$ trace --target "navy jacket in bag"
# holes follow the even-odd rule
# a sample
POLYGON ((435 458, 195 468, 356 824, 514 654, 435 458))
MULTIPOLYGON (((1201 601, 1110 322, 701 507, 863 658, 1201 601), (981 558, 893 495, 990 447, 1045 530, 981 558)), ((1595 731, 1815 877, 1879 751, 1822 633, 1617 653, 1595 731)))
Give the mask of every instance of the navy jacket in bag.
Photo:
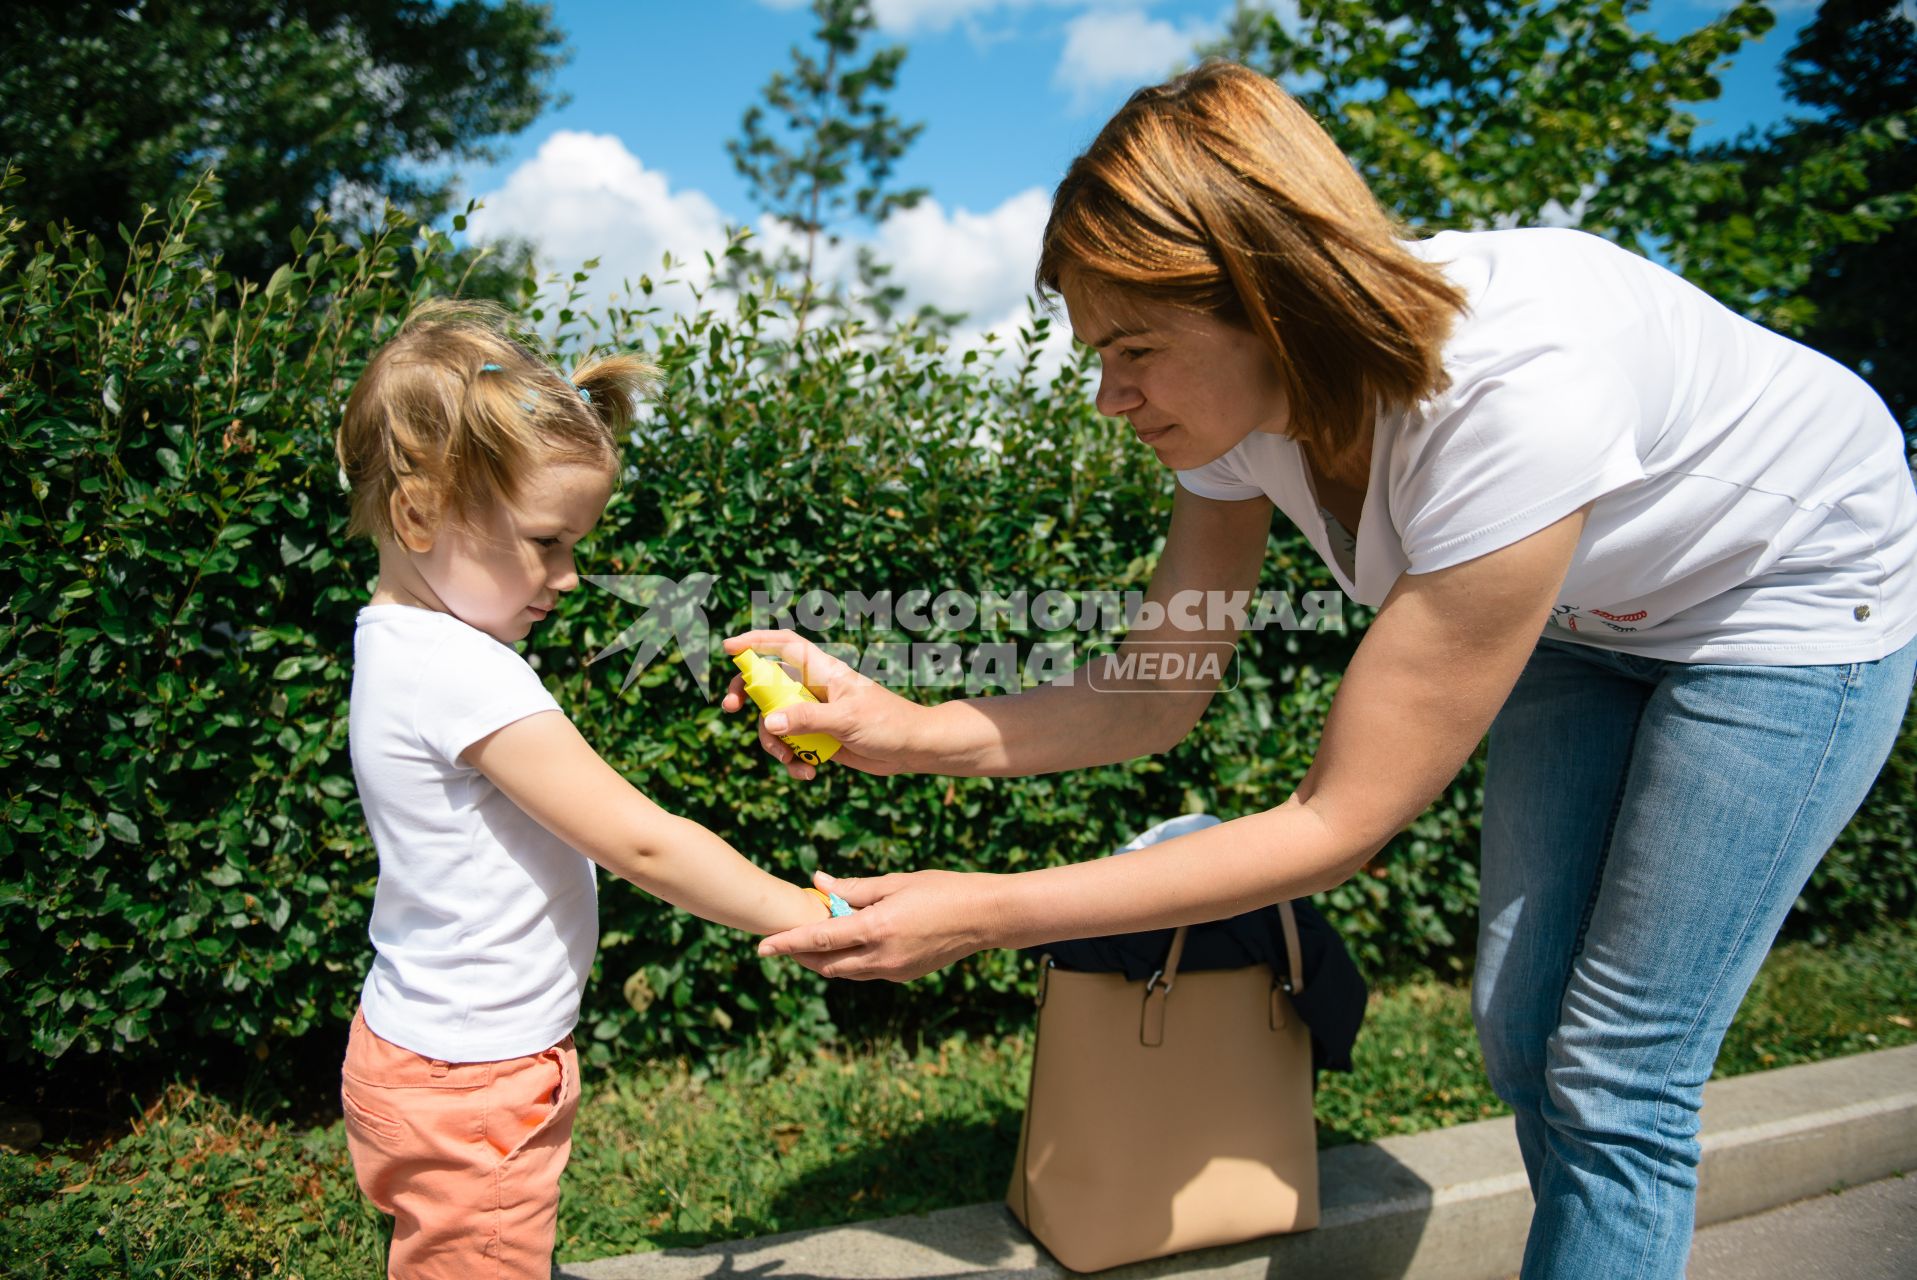
MULTIPOLYGON (((1314 1070, 1352 1070, 1351 1051, 1364 1016, 1368 988, 1335 928, 1309 901, 1292 902, 1299 934, 1305 989, 1292 995, 1292 1003, 1310 1031, 1314 1070)), ((1265 964, 1277 978, 1291 978, 1278 907, 1268 905, 1231 918, 1190 926, 1180 972, 1229 969, 1265 964)), ((1174 930, 1160 930, 1063 941, 1029 949, 1029 955, 1049 955, 1060 968, 1088 972, 1122 972, 1128 980, 1144 981, 1164 966, 1174 930)), ((1211 815, 1190 815, 1158 824, 1116 851, 1120 854, 1218 823, 1211 815)))

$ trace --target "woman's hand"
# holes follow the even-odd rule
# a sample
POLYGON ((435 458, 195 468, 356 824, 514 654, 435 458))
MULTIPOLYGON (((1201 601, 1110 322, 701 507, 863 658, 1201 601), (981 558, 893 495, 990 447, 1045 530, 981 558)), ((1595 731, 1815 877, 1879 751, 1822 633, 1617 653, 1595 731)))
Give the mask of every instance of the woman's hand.
POLYGON ((820 889, 837 893, 859 911, 852 915, 797 927, 761 940, 760 956, 788 956, 825 977, 859 980, 884 979, 903 982, 919 977, 992 945, 990 926, 997 914, 997 886, 1001 878, 989 874, 923 871, 860 879, 838 879, 819 871, 813 878, 820 889))
MULTIPOLYGON (((817 703, 800 703, 759 719, 758 734, 762 749, 783 763, 792 779, 811 779, 817 768, 800 760, 780 737, 808 733, 826 733, 843 744, 831 761, 874 775, 889 775, 907 769, 913 727, 929 710, 888 690, 789 630, 756 630, 723 640, 728 656, 749 648, 764 657, 780 660, 797 671, 799 680, 821 700, 817 703)), ((724 710, 735 713, 749 704, 742 676, 734 675, 720 703, 724 710)))

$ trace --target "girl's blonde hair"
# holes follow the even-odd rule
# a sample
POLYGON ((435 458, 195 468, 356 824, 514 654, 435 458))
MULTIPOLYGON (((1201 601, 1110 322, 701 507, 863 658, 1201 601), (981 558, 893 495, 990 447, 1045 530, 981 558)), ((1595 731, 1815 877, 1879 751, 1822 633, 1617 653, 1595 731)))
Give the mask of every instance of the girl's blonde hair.
POLYGON ((1300 105, 1270 79, 1237 64, 1210 60, 1191 72, 1134 94, 1071 166, 1056 192, 1036 275, 1040 289, 1058 292, 1065 277, 1215 316, 1261 336, 1290 397, 1291 434, 1319 456, 1336 456, 1364 438, 1377 412, 1407 407, 1447 386, 1441 347, 1466 300, 1464 293, 1404 247, 1401 234, 1336 144, 1300 105))
POLYGON ((441 300, 422 304, 409 315, 397 335, 374 354, 350 396, 336 438, 337 455, 351 491, 349 534, 380 539, 395 536, 395 501, 402 496, 425 519, 471 529, 494 503, 514 501, 528 472, 554 462, 584 462, 616 469, 619 437, 632 421, 636 400, 654 380, 653 365, 634 354, 588 359, 566 378, 516 335, 507 311, 487 302, 441 300))

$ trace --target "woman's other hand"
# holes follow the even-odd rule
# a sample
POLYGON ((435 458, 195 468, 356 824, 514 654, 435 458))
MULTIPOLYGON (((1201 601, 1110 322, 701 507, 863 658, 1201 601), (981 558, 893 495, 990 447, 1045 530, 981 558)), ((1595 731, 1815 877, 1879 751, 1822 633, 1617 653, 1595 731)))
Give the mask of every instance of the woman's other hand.
POLYGON ((798 927, 760 940, 760 956, 788 956, 825 977, 858 980, 882 979, 903 982, 920 977, 993 944, 988 930, 997 913, 995 887, 1001 878, 990 874, 923 871, 860 879, 839 879, 820 872, 813 877, 819 889, 836 893, 857 909, 855 914, 798 927))

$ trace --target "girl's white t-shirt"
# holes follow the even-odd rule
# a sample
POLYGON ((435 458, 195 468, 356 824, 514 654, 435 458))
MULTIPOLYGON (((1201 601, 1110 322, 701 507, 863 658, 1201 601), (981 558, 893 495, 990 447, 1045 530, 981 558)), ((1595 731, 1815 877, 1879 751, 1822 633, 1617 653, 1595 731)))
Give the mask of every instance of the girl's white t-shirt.
POLYGON ((1917 636, 1917 498, 1898 425, 1870 387, 1841 364, 1741 317, 1668 270, 1589 234, 1557 228, 1442 234, 1408 246, 1466 291, 1470 303, 1443 351, 1450 387, 1408 413, 1384 415, 1376 422, 1370 480, 1354 547, 1342 547, 1315 497, 1300 449, 1286 437, 1256 432, 1214 463, 1178 474, 1190 492, 1226 500, 1267 496, 1306 534, 1353 600, 1379 605, 1402 573, 1430 573, 1506 547, 1591 502, 1585 529, 1545 634, 1655 658, 1681 661, 1801 665, 1876 660, 1917 636))
POLYGON ((448 614, 402 605, 374 605, 358 613, 349 724, 351 759, 365 818, 380 860, 370 930, 376 956, 360 997, 367 1024, 379 1037, 427 1057, 455 1062, 490 1061, 542 1052, 564 1038, 574 1027, 598 940, 595 864, 545 829, 459 756, 473 742, 526 717, 560 709, 537 675, 516 651, 448 614))

